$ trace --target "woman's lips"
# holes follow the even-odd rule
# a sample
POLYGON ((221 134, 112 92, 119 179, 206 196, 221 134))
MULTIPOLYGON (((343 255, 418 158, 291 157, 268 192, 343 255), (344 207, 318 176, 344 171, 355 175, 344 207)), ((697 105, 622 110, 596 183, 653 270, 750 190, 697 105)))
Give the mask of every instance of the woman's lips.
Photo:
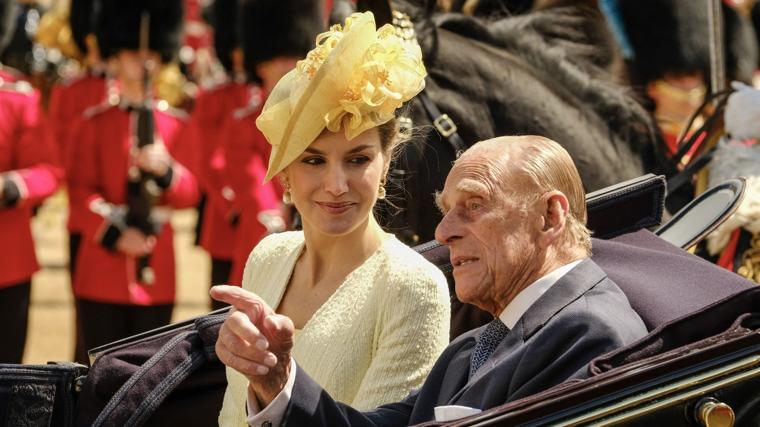
POLYGON ((328 213, 332 214, 337 215, 344 213, 354 206, 357 203, 349 202, 315 202, 318 206, 328 213))

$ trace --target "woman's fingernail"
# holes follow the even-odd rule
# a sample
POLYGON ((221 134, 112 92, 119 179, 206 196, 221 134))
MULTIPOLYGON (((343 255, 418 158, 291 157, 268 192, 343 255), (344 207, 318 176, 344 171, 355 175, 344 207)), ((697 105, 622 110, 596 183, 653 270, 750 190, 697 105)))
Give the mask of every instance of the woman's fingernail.
POLYGON ((265 350, 268 346, 268 343, 266 339, 261 338, 255 344, 257 348, 261 350, 265 350))
POLYGON ((269 372, 269 368, 265 366, 259 365, 256 369, 257 374, 262 375, 264 375, 268 373, 269 372))

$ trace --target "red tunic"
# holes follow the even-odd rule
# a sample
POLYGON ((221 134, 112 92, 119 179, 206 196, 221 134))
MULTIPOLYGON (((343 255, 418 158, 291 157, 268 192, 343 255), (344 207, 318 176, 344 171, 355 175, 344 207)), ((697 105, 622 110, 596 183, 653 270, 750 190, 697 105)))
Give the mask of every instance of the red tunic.
POLYGON ((20 81, 26 81, 27 77, 20 71, 14 68, 0 65, 0 83, 14 83, 20 81))
MULTIPOLYGON (((137 112, 131 113, 121 108, 104 105, 91 108, 85 114, 85 118, 79 125, 73 136, 77 141, 74 148, 74 155, 79 165, 71 171, 70 185, 74 200, 84 201, 87 208, 83 224, 83 234, 73 292, 77 298, 108 303, 142 305, 156 305, 172 303, 175 297, 175 267, 172 226, 168 221, 164 223, 150 260, 155 274, 155 282, 150 285, 137 283, 136 260, 119 252, 108 250, 100 243, 103 234, 110 224, 107 219, 92 210, 94 200, 102 200, 116 206, 122 206, 126 203, 127 174, 131 159, 129 152, 134 142, 131 130, 136 122, 137 112)), ((183 165, 193 163, 197 154, 187 147, 182 134, 185 119, 156 109, 154 113, 157 134, 164 143, 174 159, 172 180, 159 200, 158 206, 174 208, 188 208, 196 205, 199 195, 195 178, 183 165)))
POLYGON ((265 211, 279 211, 281 195, 273 181, 264 184, 268 162, 268 157, 271 149, 264 136, 256 127, 255 122, 263 105, 263 96, 256 91, 251 94, 248 106, 236 111, 225 124, 224 137, 224 152, 226 160, 225 170, 228 181, 235 193, 235 207, 239 214, 239 226, 235 243, 230 284, 241 285, 243 272, 248 256, 257 243, 266 235, 267 230, 258 216, 265 211))
POLYGON ((224 174, 225 159, 221 137, 222 128, 226 118, 231 116, 235 110, 245 105, 248 98, 248 85, 242 83, 228 82, 201 93, 196 100, 196 105, 189 122, 187 136, 201 153, 199 169, 193 171, 207 195, 207 200, 204 210, 204 223, 200 240, 201 245, 214 259, 231 260, 233 256, 233 246, 236 236, 236 228, 232 223, 232 202, 233 194, 224 174))
POLYGON ((39 95, 26 82, 0 85, 0 173, 7 181, 0 208, 0 233, 2 237, 0 248, 0 288, 28 280, 38 268, 30 226, 31 208, 55 192, 63 176, 63 169, 60 165, 58 151, 48 127, 44 126, 39 107, 39 95))
MULTIPOLYGON (((72 159, 71 134, 77 123, 82 119, 82 115, 86 109, 104 102, 107 92, 106 79, 99 75, 88 73, 74 79, 68 80, 54 87, 51 94, 48 115, 53 132, 63 155, 64 166, 68 172, 73 167, 77 167, 79 163, 72 159)), ((81 232, 82 227, 81 223, 83 215, 82 210, 84 203, 72 201, 69 193, 69 215, 66 227, 72 232, 81 232)))

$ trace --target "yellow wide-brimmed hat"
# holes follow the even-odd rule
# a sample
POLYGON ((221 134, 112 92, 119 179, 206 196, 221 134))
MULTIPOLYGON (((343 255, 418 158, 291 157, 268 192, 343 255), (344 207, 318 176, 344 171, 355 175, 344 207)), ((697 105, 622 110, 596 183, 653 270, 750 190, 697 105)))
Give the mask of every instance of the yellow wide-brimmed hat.
POLYGON ((315 48, 276 84, 256 122, 258 128, 272 146, 272 150, 265 182, 269 180, 297 158, 326 128, 336 133, 343 128, 347 139, 351 140, 368 129, 384 124, 394 117, 395 110, 422 90, 426 73, 418 43, 400 38, 392 24, 386 24, 377 30, 373 13, 355 13, 347 19, 344 26, 336 25, 317 37, 315 48))

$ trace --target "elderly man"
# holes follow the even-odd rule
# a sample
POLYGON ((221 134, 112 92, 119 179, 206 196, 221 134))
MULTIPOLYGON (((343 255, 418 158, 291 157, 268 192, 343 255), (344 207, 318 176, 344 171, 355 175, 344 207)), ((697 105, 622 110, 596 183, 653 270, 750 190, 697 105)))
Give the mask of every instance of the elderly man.
POLYGON ((648 332, 620 289, 589 258, 591 251, 590 233, 584 225, 586 218, 584 191, 577 171, 567 152, 555 142, 538 136, 496 138, 475 144, 457 160, 438 199, 444 216, 436 231, 436 239, 450 248, 458 298, 493 313, 494 321, 459 337, 443 352, 420 390, 412 392, 404 401, 385 405, 369 412, 360 412, 333 400, 288 356, 293 340, 293 326, 289 319, 276 313, 253 294, 229 287, 212 290, 212 296, 237 307, 221 329, 216 349, 221 360, 249 378, 249 425, 353 425, 393 426, 414 424, 435 419, 444 422, 539 392, 571 378, 584 378, 590 359, 644 336, 648 332))

